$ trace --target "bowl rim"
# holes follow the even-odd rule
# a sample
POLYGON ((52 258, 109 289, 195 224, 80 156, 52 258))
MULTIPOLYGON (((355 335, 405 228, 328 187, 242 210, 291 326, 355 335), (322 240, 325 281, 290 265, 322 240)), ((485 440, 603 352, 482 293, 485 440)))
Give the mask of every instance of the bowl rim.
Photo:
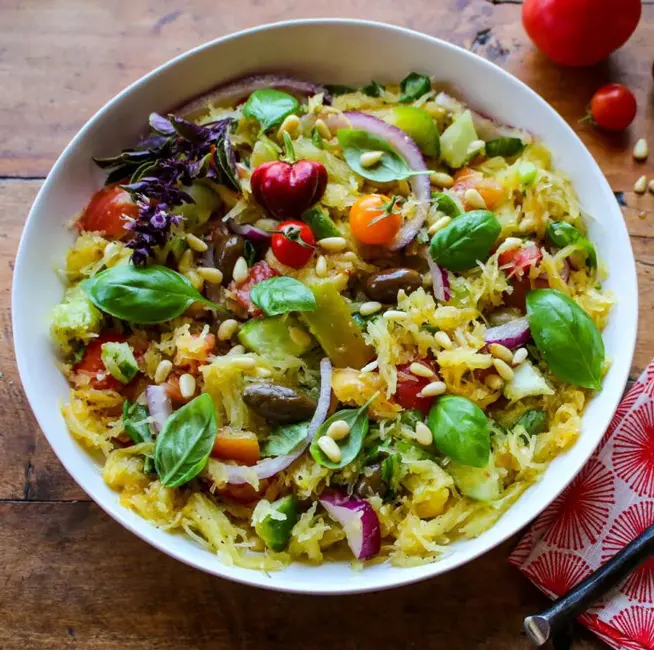
MULTIPOLYGON (((28 363, 22 351, 27 343, 17 326, 18 280, 25 272, 23 268, 29 230, 34 227, 34 215, 39 209, 52 178, 63 167, 69 154, 98 121, 135 88, 175 66, 182 61, 227 42, 265 31, 301 26, 362 26, 395 32, 425 41, 437 43, 440 47, 455 51, 457 55, 475 60, 475 64, 509 79, 534 100, 542 104, 567 131, 569 137, 576 139, 588 151, 590 169, 594 167, 610 191, 609 186, 598 164, 569 124, 539 94, 518 78, 494 63, 464 48, 431 35, 401 26, 374 20, 323 17, 280 21, 251 27, 231 33, 196 46, 166 61, 130 84, 114 96, 92 115, 70 141, 57 159, 36 196, 24 225, 17 251, 11 295, 14 348, 19 375, 27 399, 44 436, 68 473, 88 496, 105 512, 125 528, 158 550, 187 565, 213 575, 242 584, 281 592, 320 595, 347 595, 380 591, 415 583, 455 569, 489 552, 528 525, 551 504, 576 477, 600 444, 602 437, 598 435, 596 444, 590 447, 586 454, 579 457, 567 479, 559 484, 546 500, 531 512, 528 519, 517 525, 508 526, 495 538, 471 552, 461 553, 461 559, 451 562, 444 570, 439 570, 440 562, 423 565, 424 571, 421 575, 398 572, 383 584, 368 584, 349 581, 335 586, 321 587, 313 582, 298 580, 292 583, 268 581, 264 571, 250 570, 239 575, 232 575, 232 568, 220 561, 208 566, 194 556, 179 550, 156 538, 152 531, 157 526, 146 520, 141 520, 146 525, 138 525, 129 520, 127 509, 118 502, 109 502, 83 483, 75 464, 58 451, 56 437, 48 433, 49 423, 36 414, 28 388, 28 363)), ((621 336, 628 344, 629 363, 624 365, 625 370, 618 379, 619 385, 626 385, 635 350, 638 321, 638 293, 636 289, 634 305, 635 317, 629 332, 621 331, 621 336)), ((628 261, 628 271, 637 290, 637 275, 633 251, 626 224, 622 223, 631 255, 628 261)), ((617 393, 612 398, 611 413, 614 413, 623 395, 617 393)), ((501 518, 494 524, 493 528, 500 525, 501 518)))

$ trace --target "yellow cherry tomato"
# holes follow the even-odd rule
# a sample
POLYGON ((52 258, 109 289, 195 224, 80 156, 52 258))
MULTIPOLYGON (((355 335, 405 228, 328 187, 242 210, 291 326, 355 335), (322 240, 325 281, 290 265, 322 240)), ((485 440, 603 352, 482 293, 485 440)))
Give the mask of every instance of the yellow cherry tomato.
POLYGON ((371 194, 360 197, 351 208, 349 214, 349 221, 352 234, 362 243, 373 245, 385 245, 393 241, 402 224, 402 216, 394 200, 384 195, 378 194, 371 194))

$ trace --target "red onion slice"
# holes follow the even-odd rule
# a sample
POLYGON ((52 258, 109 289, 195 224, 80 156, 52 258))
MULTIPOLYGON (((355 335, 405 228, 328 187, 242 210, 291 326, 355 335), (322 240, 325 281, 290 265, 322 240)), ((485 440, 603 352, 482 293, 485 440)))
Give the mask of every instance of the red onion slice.
POLYGON ((308 96, 323 93, 324 97, 323 101, 327 104, 331 103, 331 95, 324 87, 310 82, 286 76, 271 74, 263 74, 244 77, 221 84, 206 92, 199 95, 176 109, 176 113, 187 117, 206 109, 209 104, 224 105, 232 105, 248 96, 254 91, 267 88, 283 89, 295 95, 308 96))
POLYGON ((251 242, 252 244, 269 246, 272 237, 271 233, 265 231, 250 224, 238 224, 232 220, 228 220, 227 225, 234 233, 240 235, 251 242))
POLYGON ((289 466, 302 455, 311 442, 321 424, 325 421, 330 406, 331 396, 331 388, 332 366, 328 358, 323 358, 320 364, 320 371, 321 381, 320 394, 316 410, 309 425, 306 438, 294 451, 286 455, 264 460, 251 467, 224 464, 220 463, 220 472, 227 477, 227 482, 231 484, 242 484, 249 483, 253 472, 259 480, 268 478, 277 474, 289 466))
POLYGON ((530 339, 531 335, 527 317, 522 317, 513 320, 501 325, 487 329, 484 334, 484 338, 487 344, 498 343, 510 349, 515 349, 527 343, 530 339))
POLYGON ((172 413, 172 407, 170 398, 165 385, 148 385, 146 389, 146 398, 150 416, 152 419, 152 428, 154 428, 154 433, 159 433, 163 428, 167 420, 172 413))
POLYGON ((381 546, 381 531, 378 516, 374 509, 367 501, 353 496, 349 496, 345 491, 334 489, 326 489, 321 495, 319 500, 321 504, 332 518, 342 525, 345 533, 348 545, 357 559, 364 560, 370 559, 379 553, 381 546))
MULTIPOLYGON (((368 114, 348 111, 343 114, 350 120, 354 129, 366 130, 386 140, 406 161, 412 171, 420 172, 428 171, 420 150, 414 141, 402 130, 368 114)), ((395 239, 388 247, 392 250, 398 250, 409 244, 416 236, 425 221, 431 196, 431 189, 428 174, 420 174, 410 178, 409 182, 418 202, 414 217, 405 223, 400 230, 395 239)))
POLYGON ((431 257, 428 250, 425 247, 424 255, 429 267, 432 280, 432 289, 435 299, 442 302, 447 302, 451 297, 451 292, 448 273, 446 270, 441 268, 431 257))

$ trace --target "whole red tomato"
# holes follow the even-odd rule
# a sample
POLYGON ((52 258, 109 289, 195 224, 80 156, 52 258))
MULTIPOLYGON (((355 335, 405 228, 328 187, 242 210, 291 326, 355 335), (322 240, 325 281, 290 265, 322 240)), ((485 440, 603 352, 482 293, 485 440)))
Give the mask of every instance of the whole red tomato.
POLYGON ((306 223, 299 221, 287 221, 280 224, 277 231, 272 237, 271 247, 276 258, 281 264, 297 269, 302 268, 308 262, 312 255, 315 244, 315 238, 310 228, 306 223))
POLYGON ((525 0, 523 6, 523 24, 527 33, 535 44, 542 52, 556 63, 572 66, 584 66, 593 65, 603 60, 627 41, 636 28, 640 19, 642 7, 641 0, 525 0))
POLYGON ((82 214, 77 223, 78 228, 92 232, 100 232, 108 237, 118 239, 124 236, 128 231, 125 227, 127 222, 125 216, 135 220, 139 214, 138 206, 134 202, 128 192, 122 189, 117 185, 109 185, 96 192, 82 214))
POLYGON ((620 84, 609 84, 602 87, 593 95, 590 106, 590 111, 594 123, 604 129, 612 131, 621 131, 627 128, 635 118, 637 111, 637 102, 632 92, 626 87, 620 84))

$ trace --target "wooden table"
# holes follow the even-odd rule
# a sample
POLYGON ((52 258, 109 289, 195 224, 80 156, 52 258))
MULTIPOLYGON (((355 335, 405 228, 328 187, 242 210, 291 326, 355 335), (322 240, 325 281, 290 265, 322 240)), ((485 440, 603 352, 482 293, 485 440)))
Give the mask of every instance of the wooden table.
MULTIPOLYGON (((348 649, 419 648, 517 650, 529 647, 520 630, 523 617, 545 605, 545 599, 505 560, 512 544, 506 544, 461 569, 422 584, 385 593, 354 597, 316 598, 259 591, 205 575, 159 553, 109 519, 68 477, 38 429, 20 386, 12 353, 10 315, 11 269, 21 229, 33 198, 58 154, 83 123, 117 91, 167 59, 189 48, 238 29, 284 19, 332 15, 389 21, 442 37, 486 57, 517 75, 544 96, 575 128, 598 160, 614 189, 623 191, 630 208, 625 210, 639 271, 642 326, 631 376, 635 378, 654 354, 654 330, 643 327, 654 304, 653 196, 637 197, 631 187, 641 172, 654 176, 653 164, 636 164, 630 150, 637 137, 648 136, 654 146, 651 63, 654 34, 654 6, 646 6, 640 28, 627 46, 606 63, 581 71, 556 68, 535 51, 521 29, 519 3, 482 0, 240 0, 0 0, 0 262, 7 271, 0 277, 0 648, 7 650, 33 648, 135 649, 328 648, 348 649), (604 82, 620 80, 638 92, 640 117, 627 135, 608 136, 578 122, 593 91, 604 82)), ((574 647, 598 649, 605 646, 580 629, 574 647)))

